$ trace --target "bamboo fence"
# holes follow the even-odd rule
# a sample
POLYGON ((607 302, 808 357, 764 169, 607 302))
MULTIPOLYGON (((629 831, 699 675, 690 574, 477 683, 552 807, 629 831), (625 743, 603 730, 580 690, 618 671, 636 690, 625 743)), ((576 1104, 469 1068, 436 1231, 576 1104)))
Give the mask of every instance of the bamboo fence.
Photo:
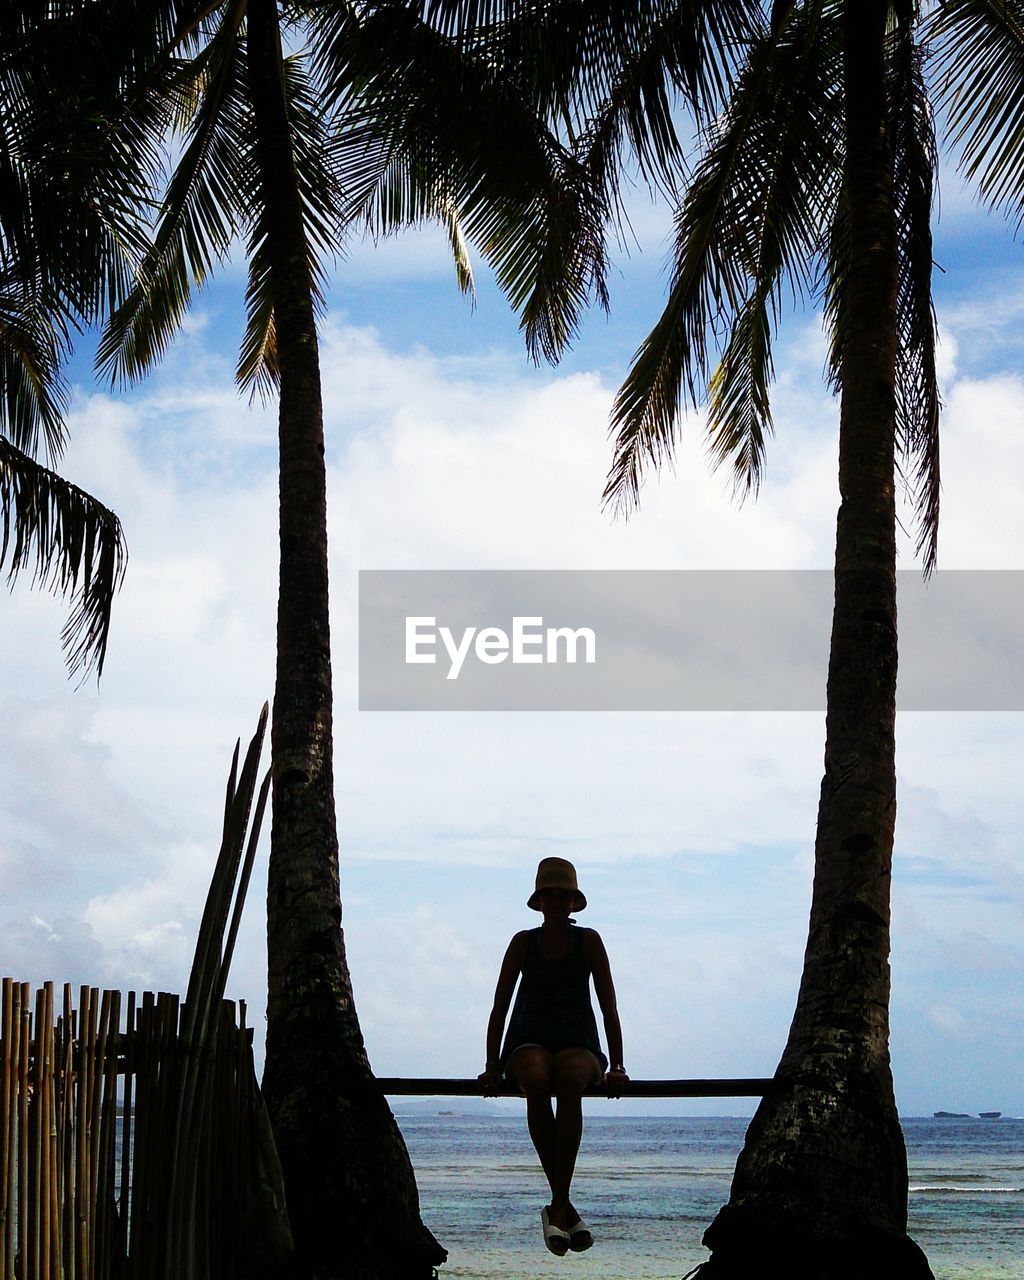
POLYGON ((222 843, 202 919, 186 998, 166 993, 128 994, 122 1006, 121 993, 82 986, 76 1008, 67 984, 58 1011, 52 982, 33 993, 29 984, 3 978, 0 1011, 0 1280, 233 1280, 262 1265, 284 1260, 292 1249, 279 1164, 256 1080, 244 1002, 224 1001, 224 989, 269 788, 265 777, 249 827, 267 707, 239 774, 237 746, 228 783, 222 843))
POLYGON ((208 1083, 199 1124, 184 1122, 178 1102, 188 1069, 179 997, 165 993, 128 994, 123 1017, 121 992, 82 987, 76 1007, 68 985, 58 1012, 52 982, 33 993, 28 984, 2 979, 2 1105, 0 1111, 0 1276, 4 1280, 163 1280, 169 1259, 181 1251, 189 1229, 171 1195, 183 1135, 193 1147, 195 1173, 188 1192, 196 1228, 187 1275, 229 1277, 242 1274, 239 1235, 252 1215, 262 1175, 254 1156, 254 1144, 264 1140, 244 1002, 221 1001, 214 1045, 207 1056, 208 1083))

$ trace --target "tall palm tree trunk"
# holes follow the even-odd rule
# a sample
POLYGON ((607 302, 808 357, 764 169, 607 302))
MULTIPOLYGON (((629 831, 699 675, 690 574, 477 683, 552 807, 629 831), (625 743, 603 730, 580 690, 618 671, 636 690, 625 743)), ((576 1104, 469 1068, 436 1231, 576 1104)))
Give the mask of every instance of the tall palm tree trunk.
POLYGON ((276 685, 272 725, 274 773, 273 814, 268 893, 268 1028, 264 1086, 282 1164, 296 1253, 292 1275, 377 1280, 426 1278, 446 1255, 421 1222, 415 1181, 404 1143, 369 1066, 355 1010, 342 933, 332 761, 332 698, 328 601, 326 486, 321 388, 309 259, 285 100, 277 0, 251 0, 248 9, 248 58, 268 240, 280 376, 280 580, 276 685))
POLYGON ((812 907, 802 981, 789 1039, 776 1074, 777 1088, 758 1108, 737 1166, 729 1202, 704 1236, 713 1253, 701 1276, 769 1276, 911 1280, 931 1274, 923 1254, 907 1236, 907 1164, 894 1098, 888 1046, 890 880, 895 816, 895 708, 897 660, 894 463, 897 261, 892 159, 887 131, 884 66, 887 5, 883 0, 848 0, 845 13, 846 195, 850 254, 841 336, 840 505, 837 524, 834 610, 827 692, 825 767, 818 813, 812 907))

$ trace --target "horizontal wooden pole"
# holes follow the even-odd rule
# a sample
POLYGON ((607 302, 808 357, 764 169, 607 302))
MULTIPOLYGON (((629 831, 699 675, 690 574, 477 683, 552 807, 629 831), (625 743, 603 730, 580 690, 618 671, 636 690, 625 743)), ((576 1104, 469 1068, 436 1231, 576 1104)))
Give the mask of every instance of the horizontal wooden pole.
MULTIPOLYGON (((762 1096, 769 1090, 773 1082, 771 1078, 739 1078, 735 1079, 677 1079, 671 1080, 631 1079, 622 1086, 621 1097, 683 1098, 688 1097, 720 1097, 724 1098, 762 1096)), ((378 1078, 378 1083, 387 1096, 485 1096, 477 1079, 418 1078, 378 1078)), ((492 1097, 521 1097, 520 1090, 503 1081, 500 1086, 486 1095, 492 1097)), ((585 1090, 584 1097, 607 1097, 605 1088, 598 1086, 585 1090)))

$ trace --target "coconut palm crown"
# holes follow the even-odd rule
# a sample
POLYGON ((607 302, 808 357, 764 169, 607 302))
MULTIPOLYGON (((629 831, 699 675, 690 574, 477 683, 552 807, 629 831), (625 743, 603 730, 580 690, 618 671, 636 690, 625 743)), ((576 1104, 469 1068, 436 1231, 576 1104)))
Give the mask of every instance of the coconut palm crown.
POLYGON ((72 608, 62 636, 71 673, 103 672, 113 599, 125 570, 126 550, 119 519, 105 505, 52 470, 66 450, 67 387, 61 372, 76 328, 96 322, 125 288, 144 242, 132 216, 139 189, 132 150, 122 130, 100 128, 96 102, 77 97, 66 72, 84 53, 57 18, 56 7, 11 2, 0 15, 0 315, 0 567, 6 566, 10 582, 27 571, 35 582, 68 599, 72 608))

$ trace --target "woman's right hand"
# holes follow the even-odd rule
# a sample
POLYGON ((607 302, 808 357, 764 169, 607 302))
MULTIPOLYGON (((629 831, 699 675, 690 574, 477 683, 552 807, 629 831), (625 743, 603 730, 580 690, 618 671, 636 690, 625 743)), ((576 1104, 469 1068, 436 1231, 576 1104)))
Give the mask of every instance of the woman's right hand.
POLYGON ((497 1096, 502 1080, 502 1074, 499 1067, 495 1065, 487 1065, 484 1070, 478 1077, 478 1082, 481 1087, 481 1091, 484 1096, 497 1096))

